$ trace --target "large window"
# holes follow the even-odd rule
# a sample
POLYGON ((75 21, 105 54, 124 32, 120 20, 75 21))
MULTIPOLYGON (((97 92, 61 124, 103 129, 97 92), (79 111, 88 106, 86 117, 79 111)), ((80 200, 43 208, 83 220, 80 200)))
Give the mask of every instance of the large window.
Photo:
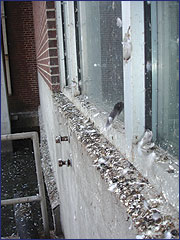
POLYGON ((123 66, 122 45, 121 2, 117 1, 82 1, 78 2, 79 20, 79 32, 80 40, 79 38, 80 48, 80 67, 82 83, 82 94, 87 95, 90 100, 106 110, 110 111, 116 102, 123 101, 123 66))
POLYGON ((159 145, 173 154, 173 155, 178 156, 179 148, 179 1, 156 1, 151 3, 151 17, 152 39, 152 126, 155 139, 159 145))
MULTIPOLYGON (((74 97, 80 94, 87 97, 89 101, 93 103, 103 112, 109 113, 115 104, 120 101, 124 102, 124 113, 119 116, 124 121, 125 131, 121 137, 128 148, 122 150, 124 153, 130 149, 133 144, 139 141, 147 128, 153 131, 153 140, 162 148, 166 150, 176 157, 178 156, 179 146, 179 48, 179 23, 178 19, 179 9, 179 5, 178 1, 154 1, 143 3, 140 1, 107 1, 56 1, 56 13, 58 28, 58 39, 60 67, 61 81, 61 88, 63 92, 69 96, 69 92, 74 97), (123 40, 128 32, 131 46, 131 51, 130 58, 127 62, 123 60, 123 40)), ((120 135, 117 136, 119 142, 120 135)))

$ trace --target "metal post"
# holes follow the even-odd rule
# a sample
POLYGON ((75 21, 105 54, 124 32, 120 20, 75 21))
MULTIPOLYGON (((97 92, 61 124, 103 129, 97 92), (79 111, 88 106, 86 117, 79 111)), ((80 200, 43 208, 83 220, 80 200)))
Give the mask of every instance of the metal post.
POLYGON ((34 152, 36 167, 37 175, 38 185, 40 197, 42 197, 41 204, 41 208, 43 223, 45 235, 46 238, 49 238, 49 228, 48 217, 46 201, 45 196, 45 192, 43 178, 41 164, 40 159, 39 142, 38 134, 39 133, 35 132, 33 134, 33 144, 34 152))
POLYGON ((2 29, 2 37, 4 49, 5 63, 6 73, 7 85, 8 95, 12 95, 12 91, 11 82, 10 73, 9 60, 8 49, 7 40, 6 25, 5 14, 4 7, 4 3, 2 0, 1 5, 1 13, 2 29))

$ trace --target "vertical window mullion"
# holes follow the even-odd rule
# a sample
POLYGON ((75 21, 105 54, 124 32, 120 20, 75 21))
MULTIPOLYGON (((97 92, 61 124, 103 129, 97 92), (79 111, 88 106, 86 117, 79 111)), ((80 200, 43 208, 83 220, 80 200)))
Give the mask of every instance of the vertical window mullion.
POLYGON ((153 137, 154 141, 156 140, 157 136, 157 103, 158 105, 157 96, 158 91, 157 76, 157 10, 156 5, 157 3, 152 1, 151 4, 151 19, 152 37, 151 41, 152 43, 152 123, 153 137))
POLYGON ((74 6, 74 2, 72 1, 66 1, 65 4, 65 18, 66 26, 65 24, 66 32, 66 39, 67 49, 68 64, 69 80, 69 84, 71 87, 72 95, 75 96, 79 95, 78 77, 77 66, 77 57, 76 44, 75 25, 74 6))
POLYGON ((85 76, 87 75, 86 72, 87 60, 87 54, 85 54, 87 51, 87 47, 85 39, 85 36, 87 36, 86 31, 87 30, 85 26, 86 18, 85 9, 85 5, 84 1, 78 1, 78 7, 79 25, 79 33, 80 37, 79 42, 80 42, 79 46, 80 50, 80 62, 81 76, 83 83, 81 88, 83 88, 83 92, 86 92, 86 81, 85 76))
MULTIPOLYGON (((78 5, 78 1, 74 1, 74 12, 75 26, 76 42, 76 47, 77 63, 77 69, 78 79, 78 83, 81 83, 80 82, 81 80, 81 73, 80 58, 80 37, 79 33, 80 35, 79 20, 78 5)), ((79 86, 79 90, 81 93, 81 89, 80 84, 79 84, 78 84, 79 86)))
POLYGON ((56 7, 56 16, 57 22, 56 20, 57 25, 57 29, 58 29, 57 33, 58 47, 59 63, 60 81, 60 88, 63 89, 66 85, 66 80, 67 76, 65 62, 66 61, 64 53, 65 49, 64 48, 64 35, 63 28, 64 21, 63 23, 62 9, 63 11, 61 4, 62 4, 61 1, 55 1, 56 7))
MULTIPOLYGON (((132 124, 132 105, 133 97, 130 91, 132 91, 131 86, 131 61, 130 61, 127 63, 123 62, 123 67, 124 91, 124 117, 125 127, 126 143, 129 147, 128 151, 129 149, 130 151, 132 139, 132 132, 130 131, 132 124)), ((131 24, 130 19, 130 1, 122 1, 122 23, 123 21, 122 30, 123 37, 122 35, 123 39, 125 35, 126 34, 128 29, 131 24)))
POLYGON ((123 33, 123 38, 130 27, 130 38, 132 46, 131 57, 126 63, 125 60, 123 65, 124 71, 124 95, 125 121, 126 141, 128 146, 127 151, 131 150, 132 144, 137 142, 141 137, 144 132, 145 128, 145 78, 144 80, 145 73, 144 64, 145 66, 144 59, 144 5, 142 1, 137 2, 129 1, 122 1, 122 11, 123 33))
POLYGON ((66 86, 69 87, 70 87, 71 83, 70 76, 70 61, 69 44, 69 29, 68 27, 69 23, 69 19, 68 6, 66 1, 63 1, 62 4, 63 11, 62 12, 64 28, 63 27, 64 31, 63 30, 64 37, 63 35, 64 41, 64 51, 65 59, 66 75, 66 86))

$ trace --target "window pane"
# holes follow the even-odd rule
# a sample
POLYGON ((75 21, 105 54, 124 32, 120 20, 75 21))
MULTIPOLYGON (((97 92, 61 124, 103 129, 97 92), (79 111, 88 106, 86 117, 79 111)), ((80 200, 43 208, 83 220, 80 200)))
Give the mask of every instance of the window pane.
POLYGON ((121 2, 117 1, 109 2, 111 1, 101 1, 103 2, 95 1, 79 2, 80 18, 80 43, 81 65, 82 87, 82 93, 86 95, 97 104, 108 111, 119 101, 123 101, 123 74, 122 39, 121 14, 121 2))
POLYGON ((178 156, 179 146, 179 3, 176 1, 156 1, 156 11, 152 9, 152 19, 155 18, 157 22, 157 32, 152 31, 152 39, 155 44, 155 39, 157 39, 157 46, 153 45, 152 52, 156 49, 157 53, 157 94, 153 88, 154 93, 153 97, 157 99, 157 111, 152 113, 156 116, 157 122, 156 126, 157 132, 157 141, 162 147, 170 152, 174 155, 178 156), (156 12, 156 16, 153 15, 156 12))

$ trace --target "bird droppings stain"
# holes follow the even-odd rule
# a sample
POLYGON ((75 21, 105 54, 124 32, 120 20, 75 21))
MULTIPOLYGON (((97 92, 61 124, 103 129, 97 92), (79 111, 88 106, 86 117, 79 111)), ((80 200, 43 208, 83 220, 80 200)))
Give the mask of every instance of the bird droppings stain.
MULTIPOLYGON (((136 237, 138 239, 160 239, 168 237, 166 236, 171 236, 171 238, 176 238, 179 232, 178 225, 179 225, 178 218, 178 214, 167 202, 164 197, 157 193, 153 186, 149 183, 147 179, 143 177, 141 173, 126 159, 122 155, 94 126, 94 123, 81 114, 81 113, 68 98, 61 93, 54 93, 54 103, 59 113, 68 119, 68 125, 71 131, 75 133, 79 142, 85 147, 92 160, 92 166, 95 166, 104 180, 107 184, 107 189, 118 198, 121 203, 125 206, 127 213, 131 218, 132 223, 139 233, 136 237), (172 232, 177 234, 173 236, 172 232)), ((82 104, 86 104, 86 100, 82 100, 82 104)))

